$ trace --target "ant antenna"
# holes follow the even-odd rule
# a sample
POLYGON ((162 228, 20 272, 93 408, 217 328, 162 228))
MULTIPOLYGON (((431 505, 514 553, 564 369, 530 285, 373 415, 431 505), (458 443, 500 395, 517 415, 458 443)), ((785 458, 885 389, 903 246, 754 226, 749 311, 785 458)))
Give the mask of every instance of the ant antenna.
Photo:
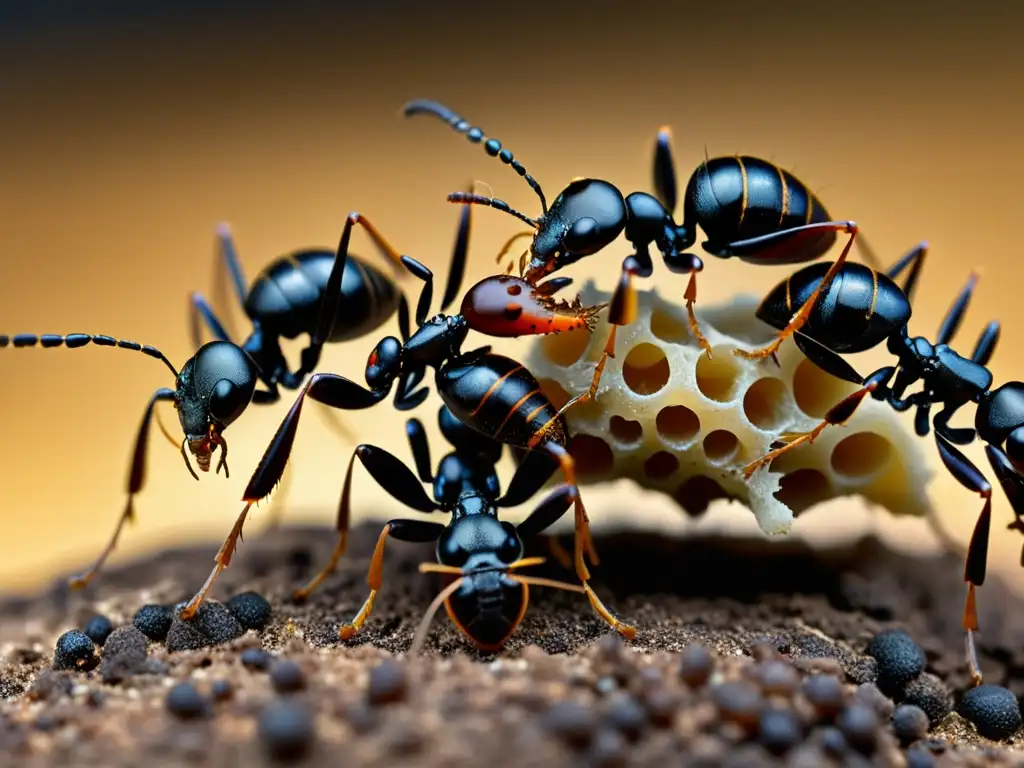
POLYGON ((465 576, 456 579, 436 596, 428 608, 412 641, 409 652, 410 656, 418 655, 427 636, 432 619, 445 601, 460 588, 465 580, 465 576))
POLYGON ((141 352, 146 355, 163 362, 177 378, 179 373, 162 352, 154 347, 127 340, 119 340, 109 336, 74 333, 66 335, 43 334, 39 336, 32 334, 19 334, 14 336, 0 335, 0 348, 11 346, 15 348, 22 348, 40 346, 44 348, 52 348, 64 346, 70 349, 78 348, 92 343, 98 346, 114 347, 141 352))
POLYGON ((536 221, 523 214, 510 206, 504 201, 498 198, 488 197, 472 193, 462 192, 452 192, 447 197, 447 201, 455 203, 485 205, 512 215, 536 229, 538 225, 536 221))
POLYGON ((515 158, 510 150, 504 148, 498 139, 486 138, 482 129, 472 125, 447 107, 435 101, 419 99, 405 103, 402 110, 405 117, 421 114, 428 114, 446 122, 456 132, 464 134, 471 143, 478 144, 482 142, 485 150, 490 157, 497 157, 505 164, 510 166, 523 178, 539 197, 542 208, 542 215, 546 214, 548 210, 544 194, 539 184, 515 158))

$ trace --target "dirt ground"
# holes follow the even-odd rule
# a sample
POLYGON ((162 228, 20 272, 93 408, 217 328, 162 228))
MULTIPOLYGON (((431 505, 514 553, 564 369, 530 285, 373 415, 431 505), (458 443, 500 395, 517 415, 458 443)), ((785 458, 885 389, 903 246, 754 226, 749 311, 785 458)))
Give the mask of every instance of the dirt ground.
MULTIPOLYGON (((593 581, 611 609, 640 628, 633 644, 619 643, 579 594, 535 588, 522 627, 498 656, 482 656, 471 649, 441 610, 435 618, 424 653, 410 660, 405 653, 427 606, 443 585, 437 576, 417 573, 417 563, 433 559, 431 548, 392 542, 385 561, 385 586, 364 632, 348 643, 338 642, 337 626, 353 616, 366 597, 365 572, 380 525, 366 523, 353 531, 348 555, 337 573, 305 605, 292 604, 288 594, 328 556, 334 533, 324 529, 283 529, 245 543, 213 593, 218 601, 250 589, 268 598, 274 611, 267 627, 214 647, 175 651, 156 641, 121 674, 111 674, 113 651, 109 640, 102 664, 91 671, 52 671, 55 639, 100 612, 122 628, 143 604, 170 604, 187 598, 208 572, 216 546, 163 553, 107 574, 83 593, 69 593, 61 582, 44 594, 0 602, 0 766, 262 765, 291 760, 307 765, 357 766, 778 765, 1024 765, 1021 733, 1002 745, 984 740, 954 712, 923 739, 900 748, 887 723, 892 703, 874 701, 878 735, 859 736, 847 722, 837 748, 834 715, 809 704, 811 694, 749 686, 769 673, 768 658, 777 658, 798 675, 797 688, 813 673, 836 674, 845 683, 845 702, 871 700, 875 668, 863 651, 878 630, 904 627, 927 653, 928 671, 948 685, 957 702, 967 683, 959 619, 964 590, 956 557, 918 559, 892 553, 871 538, 825 557, 793 544, 711 540, 676 541, 635 533, 607 534, 596 539, 602 560, 593 581), (760 713, 766 705, 794 716, 801 725, 788 750, 772 746, 760 713), (189 679, 201 697, 190 712, 175 714, 165 701, 175 684, 189 679), (693 673, 693 642, 710 648, 715 659, 707 686, 693 673), (263 670, 253 648, 268 650, 278 666, 263 670), (281 658, 297 661, 300 670, 280 668, 281 658)), ((992 578, 979 594, 985 679, 1024 695, 1024 605, 992 578)), ((536 569, 536 575, 572 580, 555 564, 536 569)))

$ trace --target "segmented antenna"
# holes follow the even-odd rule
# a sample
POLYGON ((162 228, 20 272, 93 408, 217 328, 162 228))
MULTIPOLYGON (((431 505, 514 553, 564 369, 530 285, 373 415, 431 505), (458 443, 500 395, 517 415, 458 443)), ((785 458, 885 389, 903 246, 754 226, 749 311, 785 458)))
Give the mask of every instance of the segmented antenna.
POLYGON ((464 134, 471 143, 478 144, 483 143, 484 150, 492 157, 497 157, 504 163, 511 166, 528 184, 539 197, 542 208, 542 215, 547 213, 548 209, 545 196, 539 184, 515 158, 511 151, 503 147, 498 139, 486 138, 482 129, 472 125, 447 107, 435 101, 419 99, 405 103, 402 114, 407 117, 423 114, 431 115, 448 123, 451 128, 457 132, 464 134))
POLYGON ((99 346, 114 347, 141 352, 148 356, 162 361, 177 378, 178 372, 162 352, 154 347, 127 340, 120 340, 109 336, 74 333, 66 335, 43 334, 38 336, 33 334, 19 334, 14 336, 0 335, 0 348, 12 347, 21 348, 40 346, 44 348, 52 348, 64 346, 71 349, 82 347, 91 343, 99 346))
POLYGON ((496 198, 488 197, 472 193, 460 192, 454 192, 447 195, 447 201, 455 203, 484 205, 505 212, 518 218, 532 227, 537 229, 538 225, 537 222, 508 205, 505 201, 496 198))

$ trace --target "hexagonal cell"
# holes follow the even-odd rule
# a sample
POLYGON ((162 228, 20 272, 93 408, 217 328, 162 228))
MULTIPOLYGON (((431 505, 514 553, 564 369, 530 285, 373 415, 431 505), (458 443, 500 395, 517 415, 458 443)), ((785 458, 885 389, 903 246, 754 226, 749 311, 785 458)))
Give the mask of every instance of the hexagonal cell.
POLYGON ((717 465, 727 463, 735 457, 739 448, 739 441, 736 435, 729 431, 720 429, 712 431, 704 438, 703 449, 708 462, 717 465))
POLYGON ((565 405, 572 397, 563 386, 557 381, 550 379, 537 379, 544 393, 552 403, 557 410, 565 405))
POLYGON ((787 400, 787 393, 785 384, 779 379, 772 377, 764 377, 754 382, 747 390, 744 396, 743 405, 744 413, 753 425, 763 430, 770 430, 778 428, 785 420, 785 408, 787 400))
POLYGON ((706 476, 698 475, 690 478, 680 485, 673 494, 673 498, 684 510, 690 517, 698 517, 704 514, 713 501, 730 497, 716 481, 706 476))
POLYGON ((583 355, 591 339, 591 334, 585 330, 577 330, 541 336, 538 343, 541 351, 547 358, 557 365, 564 366, 570 366, 579 360, 583 355))
POLYGON ((660 410, 656 417, 656 428, 658 433, 663 439, 678 444, 688 443, 699 433, 700 427, 699 418, 695 412, 685 406, 676 405, 666 407, 660 410))
POLYGON ((836 473, 850 479, 869 477, 886 466, 890 460, 893 448, 889 440, 873 432, 860 432, 844 438, 834 447, 831 457, 831 466, 836 473))
POLYGON ((670 372, 669 363, 663 350, 651 343, 641 343, 634 346, 629 352, 623 362, 622 375, 627 387, 638 395, 650 395, 660 390, 667 384, 670 372))
POLYGON ((644 463, 643 469, 646 476, 653 480, 661 480, 669 477, 677 471, 680 465, 677 457, 672 453, 665 451, 658 451, 649 457, 644 463))
POLYGON ((667 307, 656 305, 652 311, 650 322, 650 329, 653 335, 667 342, 678 344, 685 344, 691 339, 687 321, 671 312, 667 307))
POLYGON ((575 462, 579 481, 598 481, 607 479, 614 465, 614 456, 608 443, 599 437, 578 432, 571 440, 569 446, 569 451, 575 462))
POLYGON ((737 382, 742 373, 742 368, 738 358, 727 349, 714 349, 712 358, 703 353, 699 358, 696 365, 696 379, 698 388, 707 398, 719 402, 728 402, 734 399, 737 382))
POLYGON ((799 408, 810 417, 820 419, 834 406, 858 388, 854 385, 824 372, 808 359, 804 359, 797 366, 793 380, 793 396, 799 408))
POLYGON ((809 468, 803 468, 783 476, 780 480, 780 488, 774 495, 778 500, 790 508, 794 515, 798 515, 810 507, 828 500, 831 496, 831 483, 823 473, 815 469, 809 468))
POLYGON ((617 415, 612 415, 609 421, 609 431, 615 439, 624 444, 632 444, 637 443, 643 438, 643 428, 641 423, 637 421, 626 419, 617 415))

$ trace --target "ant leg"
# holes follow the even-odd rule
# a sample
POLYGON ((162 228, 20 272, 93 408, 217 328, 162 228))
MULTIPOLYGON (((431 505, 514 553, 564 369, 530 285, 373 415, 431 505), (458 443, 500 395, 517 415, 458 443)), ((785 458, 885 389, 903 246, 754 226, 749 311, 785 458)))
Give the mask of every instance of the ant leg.
POLYGON ((254 502, 247 502, 228 535, 215 557, 215 566, 201 588, 182 609, 179 613, 179 617, 183 620, 189 620, 194 616, 206 597, 220 573, 229 566, 241 535, 249 510, 254 502))
MULTIPOLYGON (((518 534, 522 537, 543 536, 542 532, 563 516, 573 502, 574 490, 571 486, 563 484, 554 489, 517 528, 518 534)), ((555 535, 549 534, 544 536, 550 553, 555 560, 567 570, 573 570, 573 555, 566 549, 555 535)))
POLYGON ((672 153, 671 142, 672 137, 671 130, 668 126, 664 126, 659 129, 656 141, 653 162, 653 176, 655 196, 670 215, 675 210, 677 202, 677 181, 675 165, 672 153))
POLYGON ((983 366, 987 366, 998 342, 1000 334, 1000 323, 997 321, 993 321, 988 324, 979 337, 978 341, 972 354, 971 360, 976 363, 983 366))
POLYGON ((972 273, 969 277, 966 284, 954 301, 943 320, 935 342, 935 346, 951 343, 959 328, 968 306, 978 279, 977 273, 972 273))
POLYGON ((589 520, 576 483, 575 466, 573 459, 565 447, 553 442, 543 443, 543 449, 557 459, 565 479, 565 485, 569 487, 568 495, 575 508, 574 562, 576 573, 595 612, 608 624, 627 639, 632 640, 636 634, 636 628, 617 619, 604 605, 589 584, 590 574, 584 559, 584 549, 588 550, 593 559, 593 545, 589 525, 589 520))
MULTIPOLYGON (((229 225, 225 222, 217 226, 216 234, 219 245, 220 259, 215 259, 213 279, 213 297, 216 303, 223 308, 227 305, 226 287, 225 282, 230 282, 235 301, 240 309, 244 310, 248 292, 247 283, 229 225)), ((233 336, 236 330, 229 315, 225 326, 233 336)))
POLYGON ((854 413, 866 396, 885 384, 895 372, 895 367, 882 368, 868 377, 862 388, 852 393, 830 409, 825 415, 823 420, 809 432, 784 435, 785 443, 742 468, 744 475, 747 480, 760 468, 768 465, 776 458, 804 443, 812 443, 826 427, 846 422, 854 413))
POLYGON ((383 577, 383 559, 386 542, 389 536, 398 540, 414 543, 425 543, 436 541, 444 530, 444 525, 417 520, 397 519, 388 522, 381 531, 372 556, 366 582, 370 588, 370 594, 352 621, 339 627, 339 636, 341 640, 346 641, 352 638, 360 630, 372 611, 376 595, 382 587, 383 577))
POLYGON ((732 255, 743 256, 742 251, 753 245, 757 252, 762 255, 766 263, 771 263, 771 251, 764 251, 763 246, 775 240, 786 240, 781 247, 788 245, 788 238, 799 232, 801 237, 805 232, 817 237, 823 231, 847 232, 850 236, 839 257, 830 267, 817 287, 797 311, 784 329, 778 333, 777 338, 766 347, 754 351, 734 350, 734 354, 749 359, 763 359, 774 354, 783 341, 805 325, 815 304, 823 292, 827 290, 835 276, 844 264, 859 231, 856 224, 852 222, 830 222, 822 224, 814 224, 787 230, 760 238, 731 244, 732 255))
POLYGON ((267 516, 268 520, 264 531, 275 531, 280 527, 284 504, 284 500, 288 497, 292 483, 293 473, 286 467, 276 493, 272 497, 267 516))
POLYGON ((212 308, 203 296, 197 292, 193 292, 190 296, 190 330, 194 348, 198 350, 202 345, 202 336, 201 323, 203 323, 216 339, 229 342, 233 341, 212 308))
MULTIPOLYGON (((136 496, 144 486, 149 430, 157 403, 161 401, 174 401, 176 392, 167 388, 161 388, 155 392, 149 401, 138 429, 132 455, 127 486, 128 498, 124 509, 106 546, 97 559, 85 572, 68 580, 71 589, 83 589, 99 573, 106 561, 115 549, 124 526, 135 518, 133 503, 136 496)), ((196 476, 190 465, 189 470, 196 476)))
MULTIPOLYGON (((1008 529, 1024 533, 1024 478, 1010 461, 1005 452, 1000 448, 991 444, 985 444, 986 455, 1010 504, 1015 517, 1014 521, 1007 526, 1008 529)), ((1022 550, 1021 564, 1024 568, 1024 550, 1022 550)))
POLYGON ((928 251, 928 242, 921 242, 912 249, 886 270, 886 275, 894 280, 900 276, 906 268, 910 266, 910 271, 901 287, 904 294, 908 300, 912 299, 925 257, 928 251))
POLYGON ((964 579, 967 584, 967 591, 962 622, 965 633, 965 648, 969 672, 975 685, 981 685, 983 678, 979 666, 975 641, 975 634, 979 628, 976 606, 976 588, 983 585, 986 573, 989 536, 991 524, 991 485, 974 465, 955 447, 936 432, 936 441, 942 461, 950 474, 966 488, 980 495, 985 501, 973 531, 968 548, 965 566, 964 579))
POLYGON ((420 482, 431 485, 434 481, 429 443, 423 424, 417 418, 409 418, 406 423, 406 433, 420 482))
POLYGON ((471 216, 472 206, 462 206, 445 289, 442 300, 440 311, 444 313, 460 293, 466 265, 471 229, 471 216))
MULTIPOLYGON (((394 498, 404 505, 421 512, 429 513, 438 510, 437 504, 426 495, 417 479, 401 460, 384 450, 368 444, 361 444, 355 449, 348 465, 339 506, 336 527, 338 538, 328 564, 308 583, 293 594, 293 600, 304 601, 335 569, 346 549, 351 516, 351 489, 354 464, 357 457, 377 483, 394 498)), ((373 594, 367 604, 372 605, 373 594)), ((380 547, 383 552, 383 543, 380 547)))
POLYGON ((945 407, 936 416, 933 423, 935 431, 950 442, 959 445, 966 445, 972 443, 976 436, 976 430, 972 428, 952 428, 948 426, 948 421, 965 403, 960 401, 955 403, 946 403, 945 407))

